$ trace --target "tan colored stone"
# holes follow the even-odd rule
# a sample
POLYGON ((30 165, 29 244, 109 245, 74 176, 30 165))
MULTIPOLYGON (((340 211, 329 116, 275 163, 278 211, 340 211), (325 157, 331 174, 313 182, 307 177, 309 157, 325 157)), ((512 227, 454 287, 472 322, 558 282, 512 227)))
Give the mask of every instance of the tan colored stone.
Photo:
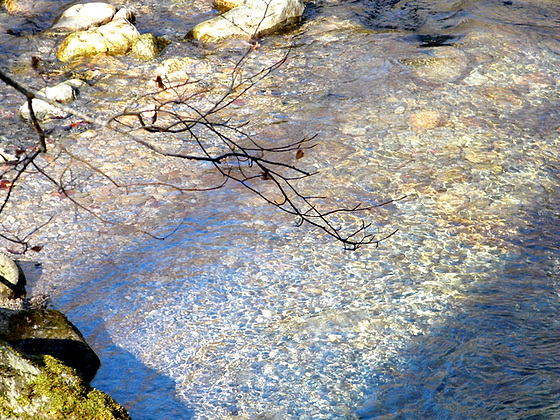
POLYGON ((25 278, 18 266, 10 257, 0 252, 0 299, 13 299, 25 296, 25 278))
POLYGON ((58 49, 56 54, 58 59, 64 62, 72 60, 79 57, 88 56, 104 53, 111 55, 124 55, 130 52, 134 43, 140 36, 136 28, 130 23, 124 19, 119 19, 111 22, 98 28, 82 31, 75 32, 67 36, 58 49))
POLYGON ((162 38, 158 38, 154 35, 150 33, 147 34, 144 34, 134 41, 132 47, 131 54, 142 60, 152 60, 157 57, 160 53, 170 42, 162 38))
POLYGON ((438 111, 421 111, 411 115, 408 122, 410 127, 414 130, 421 130, 419 131, 434 129, 434 128, 444 126, 447 122, 447 117, 442 113, 438 111))

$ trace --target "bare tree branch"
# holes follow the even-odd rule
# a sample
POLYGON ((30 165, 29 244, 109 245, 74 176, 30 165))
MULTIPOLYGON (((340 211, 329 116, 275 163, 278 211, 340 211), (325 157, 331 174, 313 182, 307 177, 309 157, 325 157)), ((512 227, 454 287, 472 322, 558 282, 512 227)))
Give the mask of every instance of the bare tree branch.
MULTIPOLYGON (((56 147, 73 162, 82 164, 117 188, 164 185, 181 192, 210 190, 223 187, 230 180, 238 183, 270 205, 296 218, 298 226, 306 224, 321 230, 343 244, 344 248, 352 250, 368 244, 376 245, 395 234, 397 229, 379 237, 370 231, 374 224, 361 220, 353 227, 344 230, 340 218, 349 215, 368 212, 376 208, 404 199, 404 197, 373 205, 356 204, 348 207, 323 208, 326 197, 305 194, 298 183, 316 173, 289 162, 294 158, 299 161, 307 151, 315 147, 316 135, 279 145, 265 146, 246 131, 247 123, 235 124, 221 115, 240 98, 284 64, 290 52, 290 48, 274 63, 250 74, 242 75, 253 51, 250 47, 236 63, 231 73, 229 83, 217 96, 207 109, 200 108, 196 99, 211 92, 207 89, 200 89, 185 95, 180 89, 195 82, 187 80, 166 87, 161 78, 158 84, 160 90, 150 95, 153 100, 152 105, 140 111, 124 111, 106 122, 44 97, 18 83, 0 70, 0 79, 26 97, 32 124, 39 138, 37 147, 33 151, 23 153, 16 160, 4 162, 0 178, 5 184, 6 193, 0 207, 0 215, 4 212, 22 175, 32 168, 72 202, 74 206, 105 224, 124 226, 154 238, 162 238, 145 230, 105 218, 69 194, 64 179, 70 166, 63 169, 58 180, 49 171, 49 166, 37 165, 36 158, 47 151, 45 134, 33 111, 33 99, 40 99, 88 122, 113 131, 163 158, 210 163, 223 179, 215 186, 204 188, 192 188, 170 183, 153 182, 125 184, 109 175, 94 163, 82 158, 62 145, 56 147), (181 147, 170 145, 168 141, 161 141, 161 135, 174 136, 181 140, 181 147), (172 93, 172 99, 162 101, 155 97, 166 90, 172 93)), ((29 235, 22 239, 0 233, 0 237, 22 245, 27 251, 29 235)))

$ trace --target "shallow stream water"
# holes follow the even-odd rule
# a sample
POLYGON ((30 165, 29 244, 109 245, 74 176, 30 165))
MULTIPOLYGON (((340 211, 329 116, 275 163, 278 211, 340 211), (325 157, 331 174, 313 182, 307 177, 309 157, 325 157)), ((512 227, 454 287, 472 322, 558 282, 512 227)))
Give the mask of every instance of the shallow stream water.
MULTIPOLYGON (((31 188, 14 198, 35 211, 23 213, 29 218, 47 215, 53 208, 62 213, 35 235, 44 250, 25 257, 31 278, 30 293, 50 293, 54 307, 63 311, 78 326, 103 362, 93 384, 127 407, 134 419, 554 419, 560 416, 559 222, 559 5, 557 1, 407 1, 395 2, 321 2, 307 5, 306 19, 293 33, 265 38, 250 65, 267 65, 298 33, 287 63, 247 94, 226 116, 252 122, 249 130, 270 142, 316 135, 317 145, 300 160, 302 166, 320 172, 305 185, 346 205, 360 202, 376 204, 392 198, 407 197, 365 216, 381 234, 400 230, 380 245, 350 252, 321 232, 302 226, 237 186, 204 193, 174 194, 156 188, 117 197, 94 177, 75 172, 90 193, 89 204, 127 218, 145 218, 158 232, 178 231, 162 242, 93 221, 50 193, 35 199, 31 188), (425 122, 426 115, 437 115, 437 124, 425 122)), ((181 39, 197 20, 213 15, 209 4, 139 2, 127 4, 139 12, 137 27, 174 40, 160 59, 194 55, 215 67, 228 67, 244 46, 206 49, 181 39)), ((141 92, 157 64, 118 58, 83 65, 102 75, 76 106, 109 115, 131 96, 141 92), (102 102, 119 98, 118 106, 102 102)), ((141 178, 156 169, 166 181, 179 176, 194 184, 207 175, 204 166, 150 169, 151 159, 125 159, 123 140, 99 130, 72 133, 64 144, 81 153, 101 156, 108 161, 102 169, 141 178)), ((51 55, 56 41, 34 33, 49 25, 39 19, 10 21, 2 14, 2 26, 12 25, 21 36, 2 34, 1 58, 25 81, 34 81, 34 72, 21 63, 41 52, 47 66, 57 67, 51 55)), ((2 86, 2 140, 27 131, 16 115, 21 99, 2 86)), ((64 132, 54 127, 52 134, 64 139, 64 132)))

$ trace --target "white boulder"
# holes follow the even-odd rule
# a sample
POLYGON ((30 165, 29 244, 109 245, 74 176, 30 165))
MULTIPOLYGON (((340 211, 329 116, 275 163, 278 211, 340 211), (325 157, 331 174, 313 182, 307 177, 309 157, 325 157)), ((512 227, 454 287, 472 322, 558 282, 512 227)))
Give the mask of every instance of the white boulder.
POLYGON ((245 4, 234 8, 213 19, 198 24, 192 31, 193 37, 202 42, 213 42, 228 38, 255 38, 282 30, 299 21, 303 14, 305 7, 301 0, 250 0, 245 4))

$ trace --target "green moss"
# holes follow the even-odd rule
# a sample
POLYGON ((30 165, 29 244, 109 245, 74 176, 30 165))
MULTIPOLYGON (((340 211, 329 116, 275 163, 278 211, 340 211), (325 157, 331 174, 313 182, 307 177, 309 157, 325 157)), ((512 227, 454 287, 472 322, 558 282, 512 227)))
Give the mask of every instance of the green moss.
MULTIPOLYGON (((90 387, 81 379, 73 369, 66 366, 53 357, 46 355, 40 357, 39 363, 42 372, 26 386, 18 400, 22 407, 39 405, 39 412, 45 415, 41 418, 57 420, 81 419, 102 420, 130 419, 128 413, 110 397, 106 394, 90 387)), ((38 420, 37 414, 27 417, 18 416, 20 418, 38 420)))
POLYGON ((13 369, 10 366, 0 365, 0 376, 6 377, 10 377, 14 375, 13 369))
POLYGON ((0 418, 4 419, 5 418, 16 418, 17 416, 14 412, 10 407, 10 403, 7 399, 0 395, 0 418))

